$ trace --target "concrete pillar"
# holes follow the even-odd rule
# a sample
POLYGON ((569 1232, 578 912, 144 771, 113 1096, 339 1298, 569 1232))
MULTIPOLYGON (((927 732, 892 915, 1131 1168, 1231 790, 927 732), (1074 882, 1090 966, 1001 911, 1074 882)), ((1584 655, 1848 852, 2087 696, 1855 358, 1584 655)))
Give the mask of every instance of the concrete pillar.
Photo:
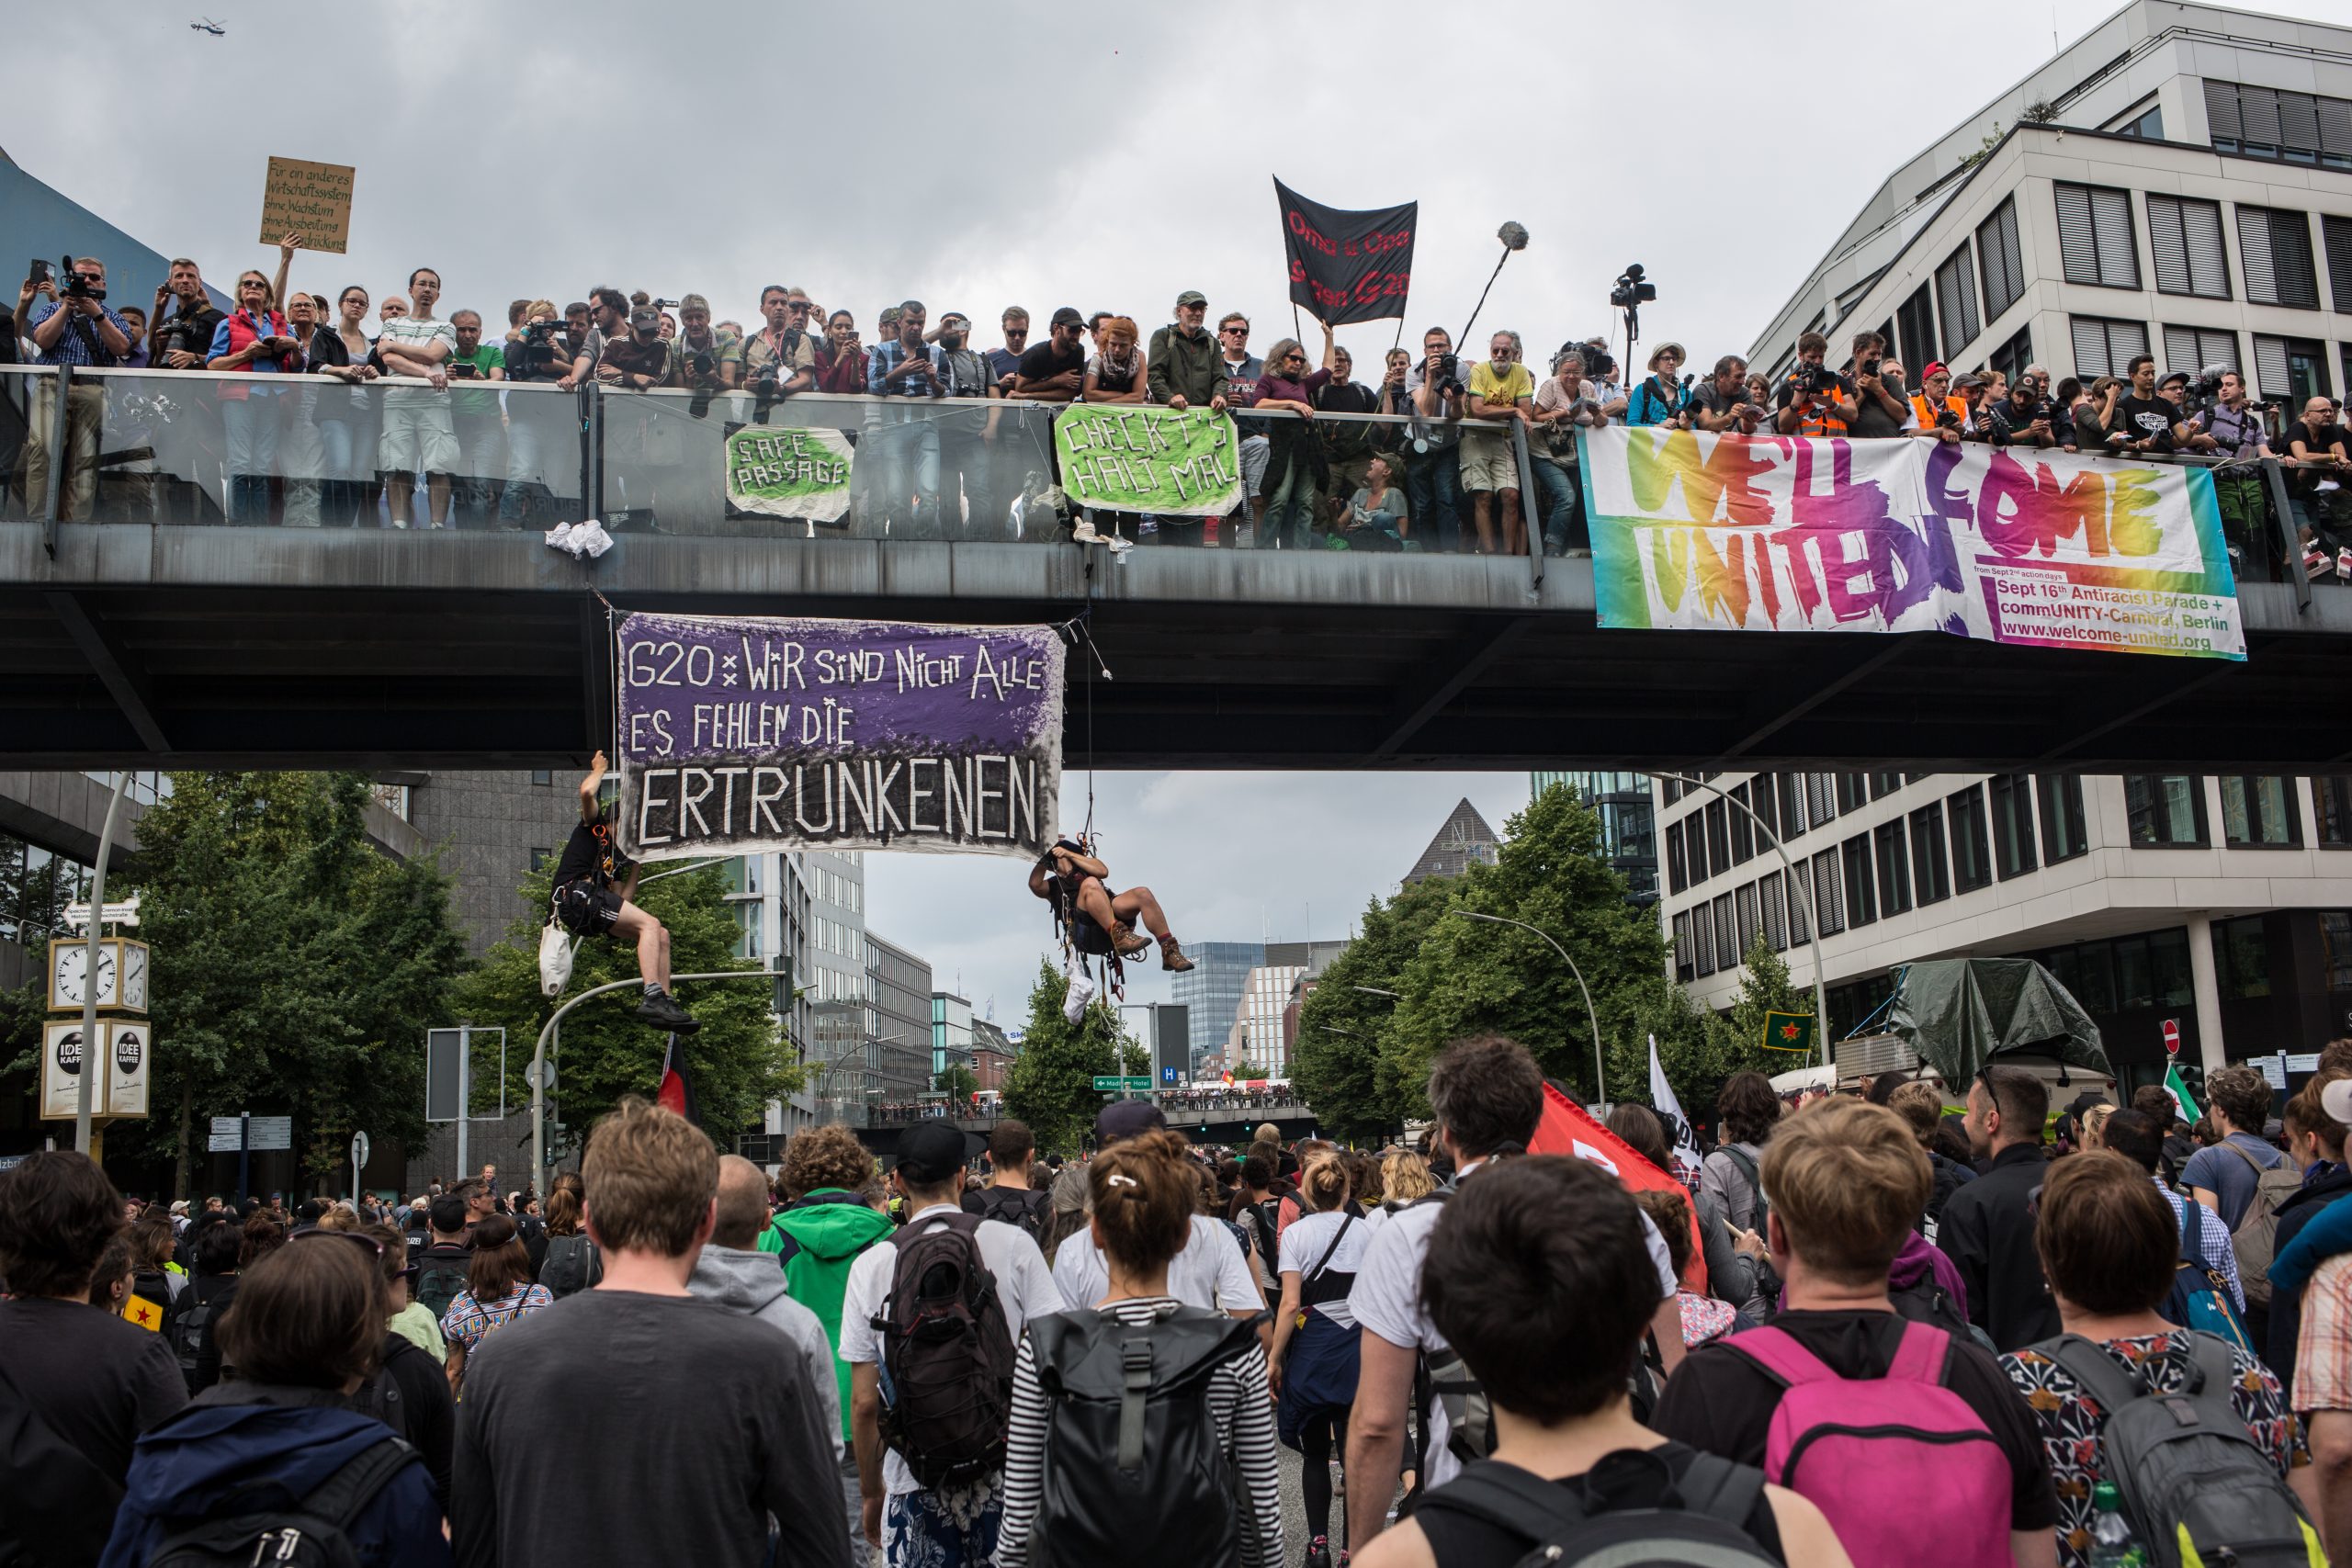
POLYGON ((2218 981, 2213 953, 2210 918, 2194 914, 2186 920, 2202 1066, 2209 1072, 2227 1065, 2219 1002, 2218 981))

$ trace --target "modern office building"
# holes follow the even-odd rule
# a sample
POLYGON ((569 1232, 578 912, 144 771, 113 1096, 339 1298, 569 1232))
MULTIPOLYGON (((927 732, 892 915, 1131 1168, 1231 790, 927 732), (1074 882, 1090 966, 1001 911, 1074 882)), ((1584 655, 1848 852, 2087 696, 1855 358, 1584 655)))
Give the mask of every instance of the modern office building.
POLYGON ((1641 907, 1656 903, 1657 897, 1657 866, 1654 806, 1648 775, 1620 772, 1532 772, 1531 795, 1537 797, 1555 783, 1576 791, 1601 819, 1600 857, 1628 881, 1628 901, 1641 907))
POLYGON ((2352 362, 2352 28, 2166 0, 2135 0, 1914 155, 1884 181, 1754 342, 1750 359, 1777 376, 1792 362, 1801 332, 1824 332, 1833 366, 1846 361, 1854 333, 1882 330, 1917 378, 1928 361, 2015 372, 2038 361, 2058 378, 2122 372, 2132 355, 2152 352, 2165 370, 2226 365, 2250 371, 2256 397, 2290 400, 2343 391, 2352 362))
POLYGON ((1266 943, 1244 942, 1204 942, 1188 946, 1187 954, 1194 960, 1194 969, 1171 976, 1170 983, 1170 999, 1188 1009, 1188 1032, 1194 1075, 1201 1075, 1210 1055, 1224 1051, 1250 972, 1268 959, 1266 943))
POLYGON ((934 1078, 954 1065, 972 1068, 975 1042, 975 1021, 968 999, 949 992, 934 991, 931 998, 931 1063, 934 1078))
POLYGON ((1500 839, 1466 797, 1460 799, 1416 862, 1401 880, 1408 885, 1433 878, 1461 875, 1472 863, 1495 864, 1500 839))
POLYGON ((869 1021, 867 1073, 871 1090, 886 1100, 915 1100, 931 1089, 933 975, 929 962, 869 931, 865 937, 869 1021))
POLYGON ((1743 954, 1758 931, 1786 958, 1794 984, 1811 984, 1811 934, 1819 930, 1833 1039, 1865 1021, 1891 994, 1896 966, 1938 956, 2029 956, 2047 965, 2098 1022, 2111 1060, 2132 1084, 2159 1080, 2164 1071, 2163 1022, 2177 1020, 2185 1065, 2314 1050, 2352 1019, 2352 777, 1984 775, 1817 773, 1713 777, 1782 841, 1777 853, 1743 813, 1703 791, 1659 784, 1667 884, 1659 911, 1672 938, 1674 972, 1699 1002, 1720 1010, 1737 995, 1743 954))
POLYGON ((1269 963, 1249 971, 1236 1015, 1229 1027, 1224 1051, 1226 1066, 1238 1080, 1288 1078, 1290 1055, 1284 1019, 1294 984, 1307 973, 1302 965, 1269 963))

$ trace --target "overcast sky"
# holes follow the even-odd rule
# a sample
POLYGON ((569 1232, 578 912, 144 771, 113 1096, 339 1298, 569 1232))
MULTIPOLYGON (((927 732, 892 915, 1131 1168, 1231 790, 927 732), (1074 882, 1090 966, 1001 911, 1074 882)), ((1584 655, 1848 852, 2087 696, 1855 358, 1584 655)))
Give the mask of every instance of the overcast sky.
MULTIPOLYGON (((862 322, 903 297, 974 315, 989 347, 1001 307, 1113 309, 1154 327, 1185 288, 1253 315, 1257 351, 1291 330, 1272 177, 1337 208, 1421 202, 1408 327, 1462 326, 1513 219, 1532 240, 1504 269, 1478 322, 1521 331, 1533 360, 1564 340, 1621 331, 1606 295, 1625 263, 1644 262, 1660 295, 1644 315, 1644 342, 1681 341, 1696 364, 1746 347, 1886 174, 2116 8, 2106 0, 2040 0, 1987 10, 1868 5, 1810 15, 1760 4, 780 4, 296 0, 116 0, 74 24, 113 57, 14 72, 0 143, 20 165, 164 253, 194 254, 217 286, 273 254, 255 239, 269 155, 356 166, 350 253, 297 256, 294 286, 331 295, 356 281, 379 299, 427 264, 445 279, 442 313, 470 307, 496 322, 512 298, 581 299, 594 283, 709 296, 719 317, 751 321, 763 283, 796 284, 862 322), (224 39, 189 30, 198 16, 226 24, 224 39)), ((1499 829, 1527 795, 1524 775, 1104 774, 1096 816, 1117 881, 1158 886, 1187 940, 1341 935, 1368 896, 1387 892, 1464 794, 1499 829)), ((1012 862, 873 856, 869 920, 1014 1021, 1046 926, 1012 862)), ((1342 333, 1363 371, 1397 330, 1385 321, 1342 333)), ((2296 0, 2267 8, 2342 22, 2352 3, 2296 0)), ((122 280, 123 297, 143 302, 160 279, 122 280)), ((1064 793, 1082 818, 1084 774, 1070 773, 1064 793)))

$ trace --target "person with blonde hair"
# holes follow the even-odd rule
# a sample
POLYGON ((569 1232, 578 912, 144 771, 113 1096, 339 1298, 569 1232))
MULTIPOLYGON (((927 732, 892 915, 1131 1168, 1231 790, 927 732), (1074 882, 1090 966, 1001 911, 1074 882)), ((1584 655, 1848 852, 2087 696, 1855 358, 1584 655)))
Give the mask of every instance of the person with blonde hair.
POLYGON ((1307 1159, 1298 1186, 1307 1211, 1282 1232, 1277 1266, 1282 1292, 1272 1328, 1272 1377, 1279 1396, 1280 1439, 1303 1455, 1302 1485, 1311 1562, 1328 1562, 1332 1457, 1345 1453, 1347 1418, 1358 1383, 1361 1329, 1347 1303, 1370 1233, 1348 1210, 1351 1190, 1344 1160, 1335 1154, 1319 1153, 1307 1159))

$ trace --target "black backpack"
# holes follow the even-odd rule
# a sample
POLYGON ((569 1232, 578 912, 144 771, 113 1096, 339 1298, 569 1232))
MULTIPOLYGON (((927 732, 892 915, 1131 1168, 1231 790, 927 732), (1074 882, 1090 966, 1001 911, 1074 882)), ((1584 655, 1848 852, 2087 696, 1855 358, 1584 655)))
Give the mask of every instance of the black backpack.
POLYGON ((1216 1428, 1206 1395, 1215 1371, 1257 1347, 1261 1315, 1250 1318, 1184 1305, 1140 1325, 1093 1310, 1050 1314, 1030 1321, 1028 1332, 1038 1379, 1051 1406, 1040 1495, 1031 1541, 1031 1568, 1085 1568, 1142 1558, 1214 1567, 1240 1562, 1240 1480, 1216 1428))
POLYGON ((1247 1205, 1262 1273, 1269 1278, 1279 1280, 1278 1269, 1281 1197, 1277 1195, 1247 1205))
POLYGON ((348 1461, 292 1508, 226 1515, 189 1521, 165 1533, 145 1558, 147 1568, 246 1568, 264 1562, 273 1568, 358 1568, 359 1559, 345 1532, 385 1485, 408 1465, 422 1462, 415 1450, 398 1437, 387 1437, 348 1461))
POLYGON ((2116 1484, 2134 1537, 2146 1549, 2151 1568, 2178 1568, 2190 1548, 2199 1562, 2240 1564, 2244 1568, 2299 1568, 2324 1559, 2318 1539, 2296 1497, 2251 1436, 2229 1396, 2236 1368, 2227 1341, 2197 1332, 2188 1382, 2179 1393, 2155 1393, 2147 1364, 2128 1371, 2091 1340, 2067 1334, 2031 1347, 2064 1369, 2106 1414, 2100 1435, 2104 1474, 2116 1484))
POLYGON ((1955 1340, 1967 1340, 1978 1343, 1990 1351, 1994 1348, 1988 1337, 1970 1324, 1964 1308, 1928 1273, 1902 1290, 1890 1290, 1889 1298, 1897 1314, 1907 1320, 1920 1322, 1943 1330, 1955 1340))
MULTIPOLYGON (((1648 1460, 1657 1470, 1657 1484, 1638 1497, 1617 1495, 1595 1498, 1592 1487, 1545 1480, 1521 1469, 1488 1461, 1470 1464, 1455 1479, 1428 1493, 1420 1501, 1421 1509, 1453 1512, 1490 1523, 1534 1544, 1517 1562, 1551 1568, 1576 1568, 1579 1564, 1690 1565, 1693 1568, 1765 1568, 1778 1562, 1748 1532, 1747 1522, 1761 1500, 1766 1478, 1760 1471, 1704 1453, 1696 1456, 1678 1481, 1669 1476, 1662 1460, 1648 1460)), ((1488 1564, 1440 1560, 1440 1568, 1489 1568, 1488 1564)))
POLYGON ((601 1257, 592 1238, 583 1233, 548 1237, 537 1281, 547 1288, 552 1297, 559 1300, 594 1286, 602 1278, 601 1257))
POLYGON ((351 1407, 357 1413, 376 1417, 396 1436, 407 1440, 412 1435, 409 1404, 402 1397, 391 1367, 394 1359, 408 1356, 428 1357, 426 1353, 401 1333, 389 1331, 379 1352, 379 1364, 350 1399, 351 1407))
POLYGON ((418 1258, 418 1270, 413 1282, 414 1299, 429 1310, 437 1323, 445 1316, 457 1295, 467 1288, 469 1257, 435 1257, 429 1251, 418 1258))
POLYGON ((884 1439, 925 1490, 984 1480, 1001 1469, 1005 1452, 1014 1357, 1013 1343, 997 1286, 978 1246, 978 1216, 959 1212, 903 1227, 895 1239, 896 1255, 890 1292, 870 1325, 882 1334, 883 1365, 891 1387, 881 1424, 884 1439))
POLYGON ((198 1362, 206 1330, 215 1320, 220 1310, 214 1298, 231 1280, 231 1276, 202 1276, 192 1280, 185 1293, 186 1306, 167 1324, 166 1336, 190 1393, 198 1392, 198 1362))
POLYGON ((1040 1235, 1049 1208, 1048 1194, 1029 1190, 992 1187, 982 1190, 978 1196, 978 1213, 981 1218, 1014 1225, 1035 1239, 1040 1235))

